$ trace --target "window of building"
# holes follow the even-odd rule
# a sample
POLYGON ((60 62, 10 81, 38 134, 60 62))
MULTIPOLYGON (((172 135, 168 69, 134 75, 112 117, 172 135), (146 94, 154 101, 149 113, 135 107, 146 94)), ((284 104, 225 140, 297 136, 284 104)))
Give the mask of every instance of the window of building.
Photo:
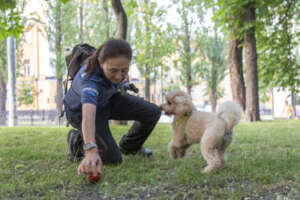
POLYGON ((30 32, 25 32, 24 35, 24 41, 26 44, 30 44, 31 42, 31 37, 30 32))
POLYGON ((30 63, 30 59, 24 59, 23 64, 23 74, 26 78, 27 77, 31 75, 30 68, 31 68, 30 63))

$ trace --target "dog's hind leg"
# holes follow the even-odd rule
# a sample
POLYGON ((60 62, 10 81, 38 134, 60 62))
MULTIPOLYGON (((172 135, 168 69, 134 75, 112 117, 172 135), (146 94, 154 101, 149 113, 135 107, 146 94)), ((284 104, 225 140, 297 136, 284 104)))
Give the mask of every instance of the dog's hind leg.
POLYGON ((208 128, 204 133, 200 144, 201 152, 203 156, 207 163, 207 165, 203 170, 202 172, 204 173, 208 173, 212 171, 221 166, 222 161, 220 158, 220 157, 215 154, 215 147, 216 143, 220 137, 220 136, 214 134, 216 131, 212 128, 208 128))
POLYGON ((218 161, 220 161, 216 163, 218 167, 220 167, 224 166, 225 163, 224 154, 226 152, 221 150, 215 149, 215 154, 217 158, 218 161))
POLYGON ((218 159, 220 162, 216 164, 220 166, 218 167, 223 167, 223 166, 225 163, 224 155, 227 148, 230 144, 232 140, 233 135, 232 134, 232 130, 229 134, 227 133, 224 134, 224 136, 222 136, 216 146, 215 153, 218 158, 218 159))

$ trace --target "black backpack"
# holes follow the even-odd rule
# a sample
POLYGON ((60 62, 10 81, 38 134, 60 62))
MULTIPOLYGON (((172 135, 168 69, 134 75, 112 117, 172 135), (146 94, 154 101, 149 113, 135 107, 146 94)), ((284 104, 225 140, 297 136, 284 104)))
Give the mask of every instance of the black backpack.
POLYGON ((96 48, 86 43, 81 43, 76 45, 75 45, 70 54, 65 57, 67 68, 67 77, 64 84, 64 91, 65 95, 68 89, 68 82, 73 80, 75 76, 87 58, 93 54, 96 49, 96 48))
POLYGON ((68 80, 73 80, 76 74, 86 59, 93 54, 96 49, 96 48, 86 43, 76 44, 75 46, 72 50, 71 54, 70 54, 65 57, 67 66, 67 72, 68 80))

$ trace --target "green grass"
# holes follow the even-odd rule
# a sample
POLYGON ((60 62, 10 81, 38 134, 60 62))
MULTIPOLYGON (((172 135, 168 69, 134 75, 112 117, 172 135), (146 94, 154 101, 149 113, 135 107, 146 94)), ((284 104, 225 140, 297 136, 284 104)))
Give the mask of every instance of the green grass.
MULTIPOLYGON (((207 175, 201 174, 201 169, 206 165, 200 154, 199 145, 194 145, 189 149, 185 158, 177 160, 170 159, 167 152, 167 145, 171 138, 171 128, 169 124, 159 124, 146 142, 145 146, 152 148, 154 153, 153 157, 149 159, 138 156, 125 156, 122 165, 110 165, 105 167, 101 180, 98 184, 89 184, 84 176, 77 176, 76 171, 78 163, 70 163, 65 159, 66 143, 68 128, 36 127, 0 128, 0 199, 112 199, 261 199, 295 199, 300 198, 300 121, 270 121, 270 122, 242 123, 235 128, 235 137, 227 152, 227 162, 225 168, 217 172, 207 175)), ((111 126, 114 137, 118 141, 127 130, 129 126, 111 126)))

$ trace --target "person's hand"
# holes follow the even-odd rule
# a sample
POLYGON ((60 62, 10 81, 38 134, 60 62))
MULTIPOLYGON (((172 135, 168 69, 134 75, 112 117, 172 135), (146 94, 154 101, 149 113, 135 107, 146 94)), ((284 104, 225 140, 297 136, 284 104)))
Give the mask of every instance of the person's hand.
POLYGON ((98 148, 94 148, 90 150, 85 152, 85 156, 78 167, 77 171, 78 175, 82 174, 82 173, 88 176, 88 174, 89 176, 92 172, 94 176, 95 175, 98 173, 102 174, 101 173, 102 167, 102 161, 97 149, 98 148))

